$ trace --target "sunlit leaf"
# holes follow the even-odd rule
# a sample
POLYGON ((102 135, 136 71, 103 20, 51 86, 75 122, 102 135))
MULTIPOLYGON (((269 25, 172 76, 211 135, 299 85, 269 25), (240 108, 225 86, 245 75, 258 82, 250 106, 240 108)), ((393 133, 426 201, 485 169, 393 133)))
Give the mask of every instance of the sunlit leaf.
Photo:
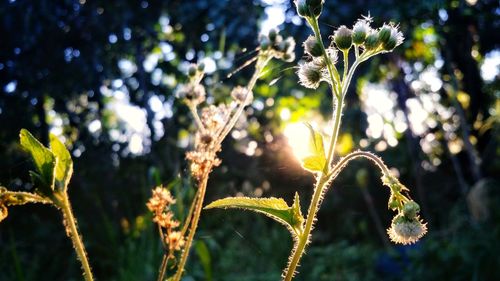
POLYGON ((309 151, 310 155, 302 159, 302 167, 307 170, 313 172, 320 172, 325 170, 326 164, 326 159, 322 135, 314 130, 314 129, 311 125, 306 123, 306 127, 307 126, 310 132, 309 147, 309 151))
POLYGON ((261 213, 283 224, 295 235, 301 232, 303 219, 300 210, 298 195, 296 195, 296 203, 291 208, 283 199, 271 197, 272 198, 260 198, 238 197, 230 197, 214 201, 204 208, 206 209, 219 208, 227 209, 233 208, 249 210, 261 213))
POLYGON ((326 158, 323 156, 309 156, 302 159, 302 167, 307 170, 313 172, 319 172, 323 171, 324 168, 326 163, 326 158))
POLYGON ((24 150, 28 152, 31 156, 39 175, 40 184, 42 184, 41 189, 54 189, 56 158, 52 152, 47 148, 42 145, 30 132, 23 128, 20 132, 20 143, 24 150))
POLYGON ((51 134, 50 137, 50 147, 52 152, 56 157, 56 168, 55 172, 56 184, 56 188, 60 190, 66 190, 67 187, 72 175, 73 171, 73 164, 70 153, 65 146, 55 135, 51 134))

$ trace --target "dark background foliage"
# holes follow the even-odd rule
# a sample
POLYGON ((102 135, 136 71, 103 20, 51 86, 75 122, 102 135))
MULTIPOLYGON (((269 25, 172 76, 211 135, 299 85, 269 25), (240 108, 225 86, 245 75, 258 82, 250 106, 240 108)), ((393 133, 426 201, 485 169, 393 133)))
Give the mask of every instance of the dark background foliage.
MULTIPOLYGON (((193 192, 184 157, 188 132, 193 129, 188 111, 174 96, 175 87, 184 81, 185 63, 208 59, 219 67, 205 79, 214 98, 223 102, 232 86, 246 83, 251 68, 228 75, 252 56, 270 4, 286 14, 281 30, 301 43, 310 32, 298 19, 291 1, 186 0, 155 1, 13 0, 0 3, 0 183, 12 190, 30 189, 28 170, 33 167, 18 145, 18 131, 25 127, 46 143, 50 131, 62 137, 74 155, 75 171, 69 191, 95 274, 99 280, 154 280, 162 251, 145 205, 152 187, 160 183, 170 186, 179 199, 177 212, 182 218, 193 192)), ((398 22, 407 40, 394 53, 377 57, 360 68, 349 91, 341 145, 347 152, 361 146, 379 153, 390 167, 395 167, 417 201, 421 202, 430 233, 415 246, 401 247, 389 244, 383 230, 390 224, 391 214, 386 209, 388 191, 381 188, 378 172, 365 162, 351 163, 324 199, 312 245, 303 260, 297 280, 499 280, 500 214, 498 126, 499 96, 499 2, 486 0, 383 1, 326 1, 320 24, 326 40, 341 23, 349 26, 362 15, 372 14, 375 26, 390 21, 398 22), (387 146, 390 137, 367 133, 371 123, 366 120, 373 114, 364 97, 376 85, 394 94, 394 107, 408 128, 394 133, 398 146, 387 146), (427 118, 410 123, 415 113, 414 101, 425 101, 429 96, 431 106, 420 107, 427 118), (409 129, 425 123, 424 130, 409 129)), ((255 90, 256 102, 248 110, 248 119, 237 129, 241 137, 228 138, 221 154, 224 163, 216 169, 209 183, 207 202, 227 195, 280 196, 289 201, 297 189, 304 204, 311 195, 312 176, 301 170, 282 134, 288 123, 317 118, 316 111, 328 119, 331 101, 327 87, 313 93, 297 85, 293 65, 274 62, 255 90), (284 118, 283 111, 289 110, 292 116, 284 118)), ((208 211, 203 213, 195 247, 187 268, 186 280, 278 280, 292 242, 284 229, 253 213, 208 211)), ((25 206, 9 209, 9 217, 0 224, 0 280, 78 280, 82 277, 57 211, 47 206, 25 206)), ((304 51, 297 45, 298 61, 304 51)), ((385 124, 394 125, 395 120, 384 120, 385 124)))

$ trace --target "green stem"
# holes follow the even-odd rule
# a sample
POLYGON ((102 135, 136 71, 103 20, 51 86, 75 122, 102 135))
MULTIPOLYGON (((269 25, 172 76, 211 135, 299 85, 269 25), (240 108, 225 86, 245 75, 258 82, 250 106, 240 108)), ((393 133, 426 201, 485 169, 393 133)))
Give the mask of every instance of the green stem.
POLYGON ((314 19, 308 20, 308 21, 312 28, 315 35, 316 39, 320 44, 319 44, 322 50, 323 56, 327 64, 328 73, 329 73, 331 81, 331 86, 333 90, 335 96, 338 97, 340 93, 336 87, 336 85, 340 85, 340 77, 338 72, 335 66, 328 55, 324 46, 321 35, 317 19, 315 17, 314 19))
POLYGON ((93 276, 87 257, 86 252, 76 225, 76 221, 73 215, 70 203, 68 197, 65 193, 62 197, 62 202, 61 207, 65 221, 65 226, 68 234, 71 239, 79 261, 81 262, 81 266, 84 273, 84 277, 86 281, 93 281, 93 276))
MULTIPOLYGON (((180 261, 178 265, 176 273, 172 280, 176 281, 180 281, 184 271, 185 264, 186 264, 189 253, 198 224, 203 204, 205 194, 208 180, 209 176, 209 172, 206 172, 203 176, 198 187, 200 193, 196 205, 191 223, 191 228, 190 226, 188 237, 185 244, 180 261)), ((211 171, 211 167, 208 167, 207 171, 211 171)))
POLYGON ((349 161, 353 160, 359 157, 363 157, 368 159, 370 160, 378 166, 384 175, 389 176, 390 172, 388 168, 382 160, 381 158, 372 153, 364 151, 357 151, 350 153, 344 157, 336 164, 335 165, 328 176, 329 180, 331 180, 347 165, 349 161), (332 179, 331 176, 335 176, 332 179))
MULTIPOLYGON (((297 245, 292 252, 289 264, 284 274, 284 280, 289 281, 293 278, 296 269, 306 246, 310 240, 310 234, 313 228, 317 211, 319 207, 325 187, 329 181, 327 173, 321 173, 314 189, 314 193, 309 208, 306 222, 304 230, 301 236, 299 237, 297 245)), ((329 147, 327 162, 329 168, 332 160, 337 140, 340 127, 341 116, 343 107, 343 101, 340 97, 339 104, 336 109, 335 120, 333 132, 329 147)))

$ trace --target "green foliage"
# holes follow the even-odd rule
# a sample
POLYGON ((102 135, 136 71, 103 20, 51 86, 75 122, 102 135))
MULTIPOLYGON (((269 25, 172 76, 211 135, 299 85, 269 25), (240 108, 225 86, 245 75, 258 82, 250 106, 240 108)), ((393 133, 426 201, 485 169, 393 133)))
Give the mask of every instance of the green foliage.
POLYGON ((50 150, 54 155, 56 160, 55 175, 55 186, 57 190, 66 191, 73 172, 73 162, 71 156, 69 152, 63 143, 54 135, 50 133, 50 150))
POLYGON ((294 236, 302 233, 302 226, 304 219, 301 214, 299 197, 296 193, 293 205, 289 206, 282 198, 259 198, 237 197, 230 197, 214 201, 205 207, 205 209, 221 208, 226 209, 234 208, 239 209, 249 210, 263 214, 273 219, 286 226, 294 236))
POLYGON ((310 132, 309 145, 309 149, 310 155, 302 159, 302 164, 303 168, 309 171, 314 172, 326 172, 327 166, 327 161, 324 148, 323 139, 322 135, 314 130, 314 129, 310 124, 306 123, 307 126, 310 132))
POLYGON ((44 194, 50 194, 50 190, 54 191, 55 174, 56 160, 56 156, 47 148, 42 145, 30 132, 23 128, 20 133, 20 143, 24 150, 29 153, 34 163, 38 173, 34 172, 30 172, 33 178, 34 184, 38 183, 41 185, 39 187, 44 194))

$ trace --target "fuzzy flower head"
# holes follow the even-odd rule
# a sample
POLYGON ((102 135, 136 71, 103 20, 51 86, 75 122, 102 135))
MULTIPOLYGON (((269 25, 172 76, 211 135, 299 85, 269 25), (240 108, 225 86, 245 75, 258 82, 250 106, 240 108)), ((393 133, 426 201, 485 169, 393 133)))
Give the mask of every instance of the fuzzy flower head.
POLYGON ((352 37, 353 43, 359 45, 364 43, 367 36, 371 30, 370 23, 370 18, 362 18, 364 19, 359 19, 354 25, 352 31, 353 31, 353 35, 352 37))
POLYGON ((315 89, 318 88, 322 78, 322 68, 318 67, 321 66, 317 64, 313 61, 302 64, 302 65, 299 66, 299 69, 297 73, 299 77, 299 81, 301 85, 307 88, 315 89))
POLYGON ((378 40, 381 44, 382 48, 386 51, 391 51, 402 43, 404 39, 403 35, 399 30, 398 26, 396 26, 392 23, 388 24, 385 24, 379 29, 378 34, 378 40))
POLYGON ((422 222, 418 216, 411 219, 404 216, 400 214, 392 219, 391 227, 387 230, 390 240, 397 244, 401 244, 406 245, 415 243, 427 233, 427 228, 426 224, 422 222))
POLYGON ((333 39, 336 45, 339 49, 344 51, 348 50, 351 46, 353 42, 353 34, 352 30, 351 30, 344 25, 342 25, 334 32, 333 39))

